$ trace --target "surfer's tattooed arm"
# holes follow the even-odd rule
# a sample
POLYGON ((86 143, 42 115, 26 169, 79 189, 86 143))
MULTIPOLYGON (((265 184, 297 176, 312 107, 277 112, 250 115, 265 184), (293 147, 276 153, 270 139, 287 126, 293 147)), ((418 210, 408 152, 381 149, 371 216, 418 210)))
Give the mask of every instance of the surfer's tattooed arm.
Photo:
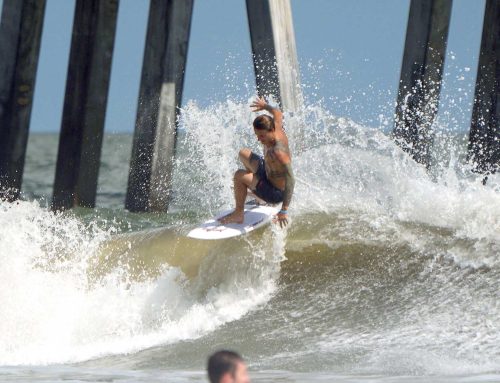
POLYGON ((279 140, 277 140, 274 147, 274 151, 281 151, 285 153, 289 156, 290 155, 290 151, 289 150, 288 145, 286 145, 283 141, 279 140))
POLYGON ((289 163, 284 165, 286 170, 285 174, 285 178, 286 182, 285 187, 283 194, 283 197, 282 210, 287 210, 292 198, 293 193, 295 184, 295 180, 293 172, 291 165, 291 163, 289 163))

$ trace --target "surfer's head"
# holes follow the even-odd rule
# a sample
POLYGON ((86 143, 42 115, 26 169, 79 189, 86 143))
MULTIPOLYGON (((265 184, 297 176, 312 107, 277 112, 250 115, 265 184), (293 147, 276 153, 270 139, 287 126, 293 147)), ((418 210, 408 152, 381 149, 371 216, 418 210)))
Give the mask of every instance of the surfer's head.
POLYGON ((253 123, 254 132, 257 137, 258 141, 262 143, 263 145, 268 146, 272 145, 275 141, 275 131, 274 122, 273 118, 267 115, 261 115, 256 118, 253 123))
POLYGON ((273 118, 267 115, 260 115, 254 119, 253 124, 254 129, 259 130, 274 131, 275 127, 273 118))
POLYGON ((246 365, 242 357, 234 351, 222 350, 217 352, 216 352, 209 357, 207 369, 209 377, 211 383, 231 382, 238 383, 250 383, 246 365))

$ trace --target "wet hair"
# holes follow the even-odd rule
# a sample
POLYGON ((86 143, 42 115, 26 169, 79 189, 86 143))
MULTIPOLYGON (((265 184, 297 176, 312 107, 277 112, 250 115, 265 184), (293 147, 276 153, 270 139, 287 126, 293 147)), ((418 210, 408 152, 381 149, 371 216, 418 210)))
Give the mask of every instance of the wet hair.
POLYGON ((274 120, 273 118, 267 115, 260 115, 254 119, 253 124, 254 128, 260 130, 272 131, 275 129, 274 120))
POLYGON ((234 376, 236 369, 238 363, 243 361, 242 357, 237 353, 233 351, 225 350, 221 350, 216 352, 209 357, 208 362, 207 368, 209 379, 211 383, 218 383, 224 374, 228 372, 234 376))

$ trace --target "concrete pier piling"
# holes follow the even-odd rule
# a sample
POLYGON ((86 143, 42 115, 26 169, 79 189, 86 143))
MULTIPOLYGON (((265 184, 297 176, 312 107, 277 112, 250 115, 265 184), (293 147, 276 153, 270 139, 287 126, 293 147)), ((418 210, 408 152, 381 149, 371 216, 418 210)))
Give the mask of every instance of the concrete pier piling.
POLYGON ((18 198, 21 188, 30 121, 42 31, 46 0, 4 0, 0 25, 0 197, 11 201, 18 198))
POLYGON ((497 171, 500 166, 500 0, 487 0, 486 5, 476 83, 473 109, 469 139, 469 161, 477 171, 487 175, 497 171))
POLYGON ((176 144, 178 111, 181 104, 193 5, 193 0, 151 0, 150 7, 139 99, 125 207, 132 212, 151 211, 167 211, 171 192, 171 186, 176 144))
POLYGON ((94 207, 95 202, 108 92, 119 2, 118 0, 77 0, 76 3, 66 88, 52 203, 52 209, 59 210, 75 206, 94 207))
POLYGON ((411 0, 410 8, 404 52, 401 73, 393 134, 397 143, 417 161, 428 168, 430 164, 429 148, 432 143, 432 125, 438 110, 439 100, 452 4, 452 0, 411 0))
POLYGON ((246 0, 247 12, 250 34, 257 91, 260 96, 272 95, 280 104, 283 110, 294 112, 301 109, 303 102, 302 93, 300 87, 300 79, 295 40, 290 0, 246 0))

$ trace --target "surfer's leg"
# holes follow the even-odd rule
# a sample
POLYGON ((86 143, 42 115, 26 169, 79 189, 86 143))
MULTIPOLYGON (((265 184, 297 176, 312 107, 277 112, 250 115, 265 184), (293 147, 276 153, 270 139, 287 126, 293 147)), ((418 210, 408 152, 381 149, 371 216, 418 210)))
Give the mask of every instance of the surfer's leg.
POLYGON ((234 193, 236 206, 234 211, 230 214, 218 220, 223 224, 232 223, 243 223, 244 219, 244 204, 246 199, 247 193, 247 188, 255 188, 258 178, 251 172, 243 170, 237 170, 234 175, 234 193))
POLYGON ((240 160, 247 170, 253 173, 257 173, 262 158, 247 148, 244 148, 240 150, 239 155, 240 160))

